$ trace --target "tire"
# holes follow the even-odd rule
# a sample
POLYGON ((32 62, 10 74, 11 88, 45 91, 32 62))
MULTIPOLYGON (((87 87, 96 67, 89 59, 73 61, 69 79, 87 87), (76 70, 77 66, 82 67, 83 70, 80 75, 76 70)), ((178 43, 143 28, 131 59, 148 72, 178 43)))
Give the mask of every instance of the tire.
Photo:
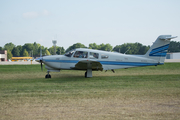
POLYGON ((44 77, 47 78, 51 78, 51 76, 52 75, 48 74, 44 77))
POLYGON ((44 77, 47 78, 48 78, 48 74, 44 77))
POLYGON ((51 77, 50 73, 48 77, 51 78, 51 77))
POLYGON ((85 78, 87 78, 87 72, 85 72, 85 78))

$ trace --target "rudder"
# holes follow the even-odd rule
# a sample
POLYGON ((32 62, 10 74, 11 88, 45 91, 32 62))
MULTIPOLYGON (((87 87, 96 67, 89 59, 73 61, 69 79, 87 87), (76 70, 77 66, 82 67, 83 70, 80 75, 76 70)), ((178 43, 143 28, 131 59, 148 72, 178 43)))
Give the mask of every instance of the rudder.
POLYGON ((173 37, 170 35, 160 35, 153 44, 145 55, 145 57, 152 59, 157 61, 157 63, 162 64, 164 64, 164 62, 169 46, 171 38, 172 39, 178 37, 176 36, 177 37, 173 37))

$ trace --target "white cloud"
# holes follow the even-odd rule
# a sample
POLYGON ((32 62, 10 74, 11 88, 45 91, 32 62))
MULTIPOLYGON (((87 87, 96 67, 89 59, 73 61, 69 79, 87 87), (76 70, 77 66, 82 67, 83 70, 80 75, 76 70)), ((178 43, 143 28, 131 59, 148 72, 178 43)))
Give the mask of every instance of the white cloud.
POLYGON ((25 12, 27 13, 23 13, 23 17, 26 18, 35 18, 39 16, 40 15, 36 12, 25 12))
POLYGON ((50 15, 50 12, 48 10, 44 10, 41 12, 29 12, 23 13, 23 17, 26 18, 36 18, 42 16, 46 16, 50 15))
POLYGON ((50 15, 50 12, 46 10, 43 10, 42 15, 46 16, 50 15))

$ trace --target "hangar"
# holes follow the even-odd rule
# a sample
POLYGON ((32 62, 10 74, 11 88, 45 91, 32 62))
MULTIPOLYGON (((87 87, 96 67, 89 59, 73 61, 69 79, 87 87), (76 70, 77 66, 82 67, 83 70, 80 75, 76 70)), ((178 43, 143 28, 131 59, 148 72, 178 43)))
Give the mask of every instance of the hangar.
POLYGON ((178 53, 167 53, 166 58, 167 59, 180 59, 180 52, 176 52, 178 53))
POLYGON ((0 51, 0 61, 7 61, 7 50, 2 50, 4 51, 0 51))

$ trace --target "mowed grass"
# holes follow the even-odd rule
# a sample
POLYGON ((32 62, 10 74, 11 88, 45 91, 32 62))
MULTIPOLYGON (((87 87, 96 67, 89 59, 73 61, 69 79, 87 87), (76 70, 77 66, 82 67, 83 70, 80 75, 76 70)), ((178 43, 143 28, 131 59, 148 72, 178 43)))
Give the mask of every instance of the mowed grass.
POLYGON ((135 68, 115 70, 115 74, 110 71, 104 72, 97 71, 93 73, 93 78, 84 78, 84 71, 68 71, 64 70, 59 73, 51 73, 52 79, 45 79, 46 70, 42 71, 41 72, 40 65, 0 65, 0 70, 1 74, 0 81, 0 118, 5 120, 10 119, 16 120, 23 119, 78 119, 104 119, 143 119, 180 119, 180 63, 165 63, 165 65, 135 68))

